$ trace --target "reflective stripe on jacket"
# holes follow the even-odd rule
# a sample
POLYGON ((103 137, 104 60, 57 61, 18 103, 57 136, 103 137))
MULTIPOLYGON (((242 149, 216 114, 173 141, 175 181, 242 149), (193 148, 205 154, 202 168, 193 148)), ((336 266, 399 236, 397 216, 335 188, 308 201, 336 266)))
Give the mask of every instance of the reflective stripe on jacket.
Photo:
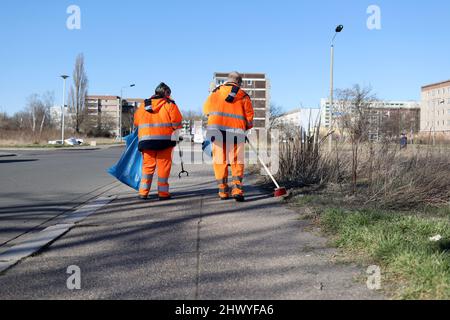
POLYGON ((208 116, 208 130, 232 131, 238 133, 242 133, 253 128, 254 111, 251 100, 247 93, 234 83, 226 83, 226 84, 215 89, 208 98, 204 106, 204 114, 208 116))
POLYGON ((139 150, 163 150, 167 148, 175 146, 177 140, 175 131, 182 128, 182 116, 176 103, 170 99, 155 96, 141 104, 135 114, 134 121, 135 126, 138 128, 139 144, 139 150))

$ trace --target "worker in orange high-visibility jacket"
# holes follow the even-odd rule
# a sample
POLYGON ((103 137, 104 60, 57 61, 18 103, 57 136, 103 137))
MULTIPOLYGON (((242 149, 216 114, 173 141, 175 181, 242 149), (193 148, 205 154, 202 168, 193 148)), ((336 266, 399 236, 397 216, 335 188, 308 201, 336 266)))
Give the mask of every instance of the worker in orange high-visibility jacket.
POLYGON ((169 179, 171 171, 173 150, 178 140, 178 133, 182 126, 182 116, 178 107, 175 102, 171 99, 171 90, 166 84, 162 83, 155 89, 155 95, 141 104, 134 117, 134 124, 138 128, 139 144, 139 150, 143 155, 143 161, 142 178, 139 193, 139 198, 144 200, 148 199, 156 168, 158 173, 158 194, 160 200, 166 200, 170 199, 169 184, 169 179))
POLYGON ((212 140, 213 160, 213 165, 216 179, 219 186, 219 197, 223 200, 227 200, 231 195, 236 201, 241 202, 245 201, 243 186, 244 172, 245 167, 244 163, 245 157, 245 143, 246 131, 253 128, 254 111, 250 97, 245 91, 241 89, 242 81, 242 77, 237 71, 229 74, 227 82, 214 90, 208 98, 204 106, 204 113, 208 118, 208 126, 207 124, 208 136, 212 140), (232 188, 230 191, 229 180, 229 165, 231 166, 232 176, 232 188))

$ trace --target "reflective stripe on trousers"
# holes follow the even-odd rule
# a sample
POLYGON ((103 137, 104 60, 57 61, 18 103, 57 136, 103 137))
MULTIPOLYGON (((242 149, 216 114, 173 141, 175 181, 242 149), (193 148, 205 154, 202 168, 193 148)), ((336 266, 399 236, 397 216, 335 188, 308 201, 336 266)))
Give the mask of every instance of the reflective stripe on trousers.
POLYGON ((243 161, 236 161, 239 153, 244 152, 244 144, 238 144, 231 148, 227 152, 225 144, 213 143, 213 165, 216 179, 219 185, 219 196, 222 197, 228 196, 229 191, 228 182, 229 171, 227 158, 232 159, 231 164, 231 168, 233 179, 233 184, 238 187, 234 187, 232 191, 233 195, 243 195, 243 187, 242 183, 244 174, 245 167, 243 161))
MULTIPOLYGON (((145 178, 153 177, 153 176, 157 168, 158 171, 158 192, 160 197, 169 197, 169 178, 171 170, 172 165, 172 161, 173 147, 164 150, 160 150, 156 151, 152 150, 145 150, 143 153, 143 183, 142 187, 149 187, 148 182, 150 182, 150 187, 152 182, 145 178)), ((145 196, 149 194, 151 188, 140 190, 140 194, 145 196)))

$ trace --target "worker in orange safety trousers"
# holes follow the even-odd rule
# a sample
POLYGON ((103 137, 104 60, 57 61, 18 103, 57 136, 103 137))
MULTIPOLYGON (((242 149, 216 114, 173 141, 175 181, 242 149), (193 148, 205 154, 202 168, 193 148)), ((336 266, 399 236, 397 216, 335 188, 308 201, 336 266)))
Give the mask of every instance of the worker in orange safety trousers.
POLYGON ((226 83, 216 88, 208 98, 204 106, 204 113, 208 118, 208 137, 211 138, 213 155, 213 165, 216 179, 219 186, 219 196, 222 200, 226 200, 230 198, 230 191, 232 197, 238 202, 245 202, 243 186, 244 171, 245 167, 244 162, 246 130, 247 131, 253 128, 254 111, 251 99, 247 93, 241 89, 242 81, 242 76, 236 72, 231 72, 226 83), (232 176, 232 189, 230 190, 229 181, 229 165, 231 166, 232 176))
POLYGON ((155 89, 155 95, 141 104, 134 116, 134 125, 138 128, 139 144, 139 150, 143 155, 143 159, 142 178, 139 193, 139 198, 143 200, 148 199, 156 168, 158 172, 158 194, 160 200, 167 200, 171 198, 169 190, 169 180, 172 164, 172 160, 173 150, 178 140, 178 133, 182 126, 182 116, 178 107, 175 102, 171 99, 171 90, 166 84, 162 83, 155 89))

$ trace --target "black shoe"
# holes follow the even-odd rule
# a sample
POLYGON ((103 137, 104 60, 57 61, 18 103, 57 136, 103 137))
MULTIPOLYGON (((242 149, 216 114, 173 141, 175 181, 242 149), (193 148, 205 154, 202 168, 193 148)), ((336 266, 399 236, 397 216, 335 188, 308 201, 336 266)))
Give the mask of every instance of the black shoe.
POLYGON ((245 197, 242 195, 236 195, 232 197, 234 198, 236 202, 245 202, 245 197))
POLYGON ((172 197, 170 196, 168 197, 159 197, 159 201, 167 201, 172 199, 172 197))
POLYGON ((150 197, 146 196, 139 195, 138 199, 142 201, 146 201, 150 199, 148 198, 150 197))

